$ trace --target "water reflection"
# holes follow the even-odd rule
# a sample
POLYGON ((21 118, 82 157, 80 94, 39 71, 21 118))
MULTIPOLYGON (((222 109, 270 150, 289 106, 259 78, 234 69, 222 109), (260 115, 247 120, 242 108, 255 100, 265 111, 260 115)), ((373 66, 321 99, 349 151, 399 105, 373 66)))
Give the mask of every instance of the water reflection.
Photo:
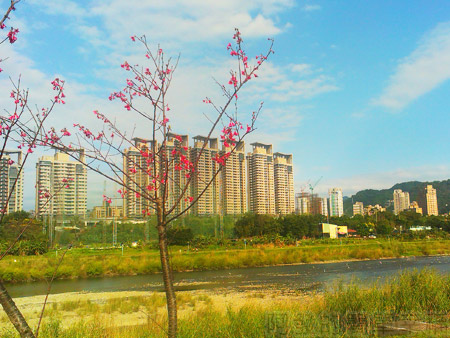
MULTIPOLYGON (((339 281, 346 283, 358 278, 362 283, 366 284, 381 278, 386 278, 403 269, 422 269, 426 267, 431 267, 442 273, 450 273, 450 256, 438 256, 434 257, 413 257, 397 259, 330 263, 326 264, 307 264, 211 271, 175 273, 175 279, 177 290, 187 290, 225 288, 241 289, 256 288, 279 288, 296 290, 323 289, 329 287, 339 281)), ((162 275, 147 275, 145 276, 134 276, 95 278, 71 280, 59 280, 54 282, 51 293, 80 292, 138 291, 143 290, 162 291, 162 275)), ((20 297, 45 294, 48 286, 44 281, 9 285, 8 289, 13 297, 20 297)))

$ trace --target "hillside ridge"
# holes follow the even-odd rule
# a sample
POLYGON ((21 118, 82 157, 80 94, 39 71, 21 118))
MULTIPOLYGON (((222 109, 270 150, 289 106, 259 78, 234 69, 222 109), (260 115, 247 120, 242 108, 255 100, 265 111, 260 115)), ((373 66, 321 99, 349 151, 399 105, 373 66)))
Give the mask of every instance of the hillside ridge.
MULTIPOLYGON (((344 201, 344 210, 347 215, 352 215, 352 202, 363 202, 365 206, 379 204, 382 206, 387 206, 390 204, 387 202, 393 199, 393 192, 396 188, 410 193, 410 201, 417 201, 421 191, 425 189, 426 185, 431 184, 437 191, 437 198, 439 214, 448 213, 450 210, 450 179, 441 181, 428 181, 424 182, 416 181, 409 181, 395 184, 391 188, 378 190, 374 189, 369 189, 361 190, 344 201)), ((391 205, 388 210, 393 208, 391 205)))

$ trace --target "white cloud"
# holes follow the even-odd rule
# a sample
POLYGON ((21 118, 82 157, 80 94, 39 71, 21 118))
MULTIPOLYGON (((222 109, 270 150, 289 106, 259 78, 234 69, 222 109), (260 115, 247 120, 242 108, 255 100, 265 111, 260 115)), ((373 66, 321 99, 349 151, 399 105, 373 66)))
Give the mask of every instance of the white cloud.
POLYGON ((154 43, 160 42, 166 45, 170 42, 172 44, 205 41, 210 41, 215 38, 228 36, 238 26, 246 37, 262 37, 273 36, 281 32, 288 25, 278 23, 278 13, 294 6, 294 0, 251 0, 243 2, 239 0, 223 0, 211 1, 189 0, 161 1, 118 0, 106 1, 94 1, 82 8, 75 2, 67 0, 50 0, 42 4, 35 0, 30 0, 38 9, 43 10, 48 14, 69 16, 72 20, 68 22, 71 29, 81 33, 80 37, 85 38, 91 43, 90 34, 84 35, 87 26, 96 26, 103 31, 102 40, 97 40, 98 44, 106 41, 113 42, 120 50, 123 46, 120 42, 131 35, 138 34, 146 34, 149 40, 154 43))
POLYGON ((68 0, 48 0, 44 1, 36 0, 29 0, 28 2, 46 11, 47 13, 57 15, 66 15, 74 17, 84 17, 90 14, 85 8, 79 6, 76 2, 68 0))
POLYGON ((314 11, 321 10, 321 6, 320 5, 316 5, 309 4, 305 5, 302 9, 303 11, 308 12, 314 11))
POLYGON ((291 69, 293 72, 297 72, 301 74, 309 74, 311 71, 311 65, 309 64, 293 64, 292 66, 291 64, 291 69))
MULTIPOLYGON (((184 50, 180 64, 174 75, 174 80, 169 97, 171 108, 171 122, 174 131, 191 135, 204 134, 208 127, 204 113, 211 114, 211 107, 201 102, 207 95, 219 103, 223 102, 223 98, 212 77, 223 83, 227 83, 232 65, 229 57, 217 57, 208 51, 213 49, 217 41, 226 41, 236 26, 240 27, 245 39, 271 36, 279 33, 289 25, 278 21, 277 13, 293 6, 292 0, 253 0, 242 3, 238 0, 208 2, 197 0, 146 2, 133 0, 127 1, 98 1, 81 8, 76 2, 51 0, 45 3, 46 14, 67 16, 68 28, 90 43, 76 46, 82 57, 95 57, 100 66, 92 72, 94 79, 91 85, 78 83, 81 74, 65 73, 61 77, 66 79, 67 104, 56 111, 49 122, 58 128, 69 126, 74 122, 92 126, 93 109, 98 109, 112 119, 116 119, 129 133, 134 129, 135 135, 145 137, 149 129, 135 117, 123 110, 120 102, 109 102, 106 96, 100 98, 95 95, 103 90, 96 87, 95 77, 105 81, 116 90, 120 89, 127 75, 118 65, 125 60, 139 63, 143 60, 142 49, 130 42, 130 35, 144 32, 154 42, 161 42, 164 49, 169 44, 169 50, 184 50)), ((292 64, 288 66, 279 66, 267 61, 259 74, 240 95, 240 114, 249 116, 263 98, 267 102, 292 101, 282 110, 268 104, 263 109, 257 131, 249 137, 246 143, 275 138, 274 145, 280 151, 284 150, 276 145, 294 140, 295 129, 302 121, 302 106, 300 100, 336 89, 332 79, 326 76, 310 64, 292 64)), ((32 60, 12 51, 10 69, 13 78, 22 72, 24 83, 31 91, 33 102, 43 105, 52 92, 49 84, 55 74, 46 74, 36 68, 32 60)), ((34 163, 40 154, 36 153, 26 169, 25 209, 34 208, 34 163)), ((89 206, 96 204, 103 188, 103 177, 89 173, 89 206)), ((9 88, 9 84, 3 81, 0 88, 9 88)), ((29 0, 39 6, 40 2, 29 0)))
POLYGON ((421 39, 416 49, 407 57, 400 61, 395 72, 390 78, 387 86, 378 99, 373 100, 374 104, 380 105, 390 109, 399 110, 403 108, 421 96, 429 92, 443 83, 450 78, 450 22, 446 22, 438 25, 421 39))
POLYGON ((315 69, 312 65, 306 64, 291 64, 287 66, 278 66, 271 62, 267 62, 261 70, 259 78, 256 86, 251 89, 267 101, 286 102, 291 102, 303 99, 309 99, 321 94, 338 90, 338 88, 333 78, 323 74, 321 69, 315 69))
POLYGON ((310 98, 324 93, 338 90, 337 86, 329 82, 333 82, 330 78, 324 75, 320 75, 312 79, 304 80, 287 80, 275 87, 277 92, 273 97, 274 100, 286 102, 292 99, 290 98, 297 97, 310 98))

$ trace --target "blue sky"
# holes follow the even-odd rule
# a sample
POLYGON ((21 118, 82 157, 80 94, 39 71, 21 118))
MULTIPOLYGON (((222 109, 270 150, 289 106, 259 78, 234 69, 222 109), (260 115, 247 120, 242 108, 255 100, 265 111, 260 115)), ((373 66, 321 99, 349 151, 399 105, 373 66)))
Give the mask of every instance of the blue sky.
MULTIPOLYGON (((258 129, 247 141, 274 143, 274 150, 294 154, 296 191, 309 180, 313 182, 323 176, 316 190, 324 196, 329 187, 342 187, 345 196, 365 188, 387 188, 400 181, 446 179, 450 177, 449 143, 450 37, 450 1, 298 1, 288 0, 142 1, 107 1, 29 0, 19 3, 10 23, 21 30, 15 45, 1 44, 4 71, 0 76, 0 86, 6 94, 11 86, 7 76, 15 78, 20 74, 32 93, 32 99, 41 105, 50 96, 49 81, 58 75, 67 81, 67 105, 56 112, 51 122, 57 126, 69 126, 74 122, 92 123, 92 110, 97 109, 122 121, 124 129, 133 129, 133 122, 120 105, 107 100, 110 92, 122 88, 125 76, 119 65, 125 60, 143 62, 142 49, 130 41, 130 36, 145 34, 152 45, 160 44, 167 54, 175 56, 181 53, 180 64, 175 73, 171 99, 172 126, 177 132, 193 135, 204 133, 203 113, 208 113, 201 99, 208 95, 220 101, 220 93, 211 76, 227 83, 230 60, 225 48, 237 26, 241 29, 249 55, 256 55, 267 47, 267 37, 275 37, 275 53, 257 80, 242 93, 241 112, 252 111, 262 99, 265 106, 258 122, 258 129)), ((25 210, 34 208, 34 172, 34 171, 37 154, 26 167, 25 210)), ((89 206, 100 204, 103 187, 103 179, 90 175, 89 206)), ((145 129, 138 125, 137 132, 145 135, 145 129)), ((3 9, 9 1, 1 1, 3 9)), ((0 100, 6 106, 6 97, 0 100)))

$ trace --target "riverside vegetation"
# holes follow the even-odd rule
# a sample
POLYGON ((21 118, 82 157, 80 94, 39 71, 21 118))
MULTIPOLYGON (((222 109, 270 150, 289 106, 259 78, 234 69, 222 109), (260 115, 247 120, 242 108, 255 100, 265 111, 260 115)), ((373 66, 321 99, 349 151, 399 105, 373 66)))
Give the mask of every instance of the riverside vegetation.
MULTIPOLYGON (((372 337, 378 324, 401 319, 420 320, 447 329, 414 335, 413 337, 447 337, 450 333, 450 319, 448 315, 450 308, 450 275, 443 275, 431 270, 425 269, 421 271, 405 271, 384 282, 375 282, 371 286, 362 288, 357 280, 346 286, 338 283, 331 289, 320 294, 312 293, 307 295, 292 293, 285 295, 264 290, 256 293, 226 294, 227 291, 211 293, 180 292, 177 296, 180 309, 179 337, 233 337, 260 338, 266 333, 268 337, 276 337, 274 330, 286 333, 286 337, 307 337, 318 336, 319 332, 321 337, 372 337), (279 319, 271 326, 273 317, 279 319)), ((44 325, 39 337, 46 338, 73 338, 77 337, 94 338, 163 337, 166 320, 164 295, 160 293, 150 293, 142 296, 102 299, 104 301, 78 300, 51 302, 47 308, 44 325)), ((13 338, 17 337, 4 316, 0 318, 2 338, 13 338)), ((27 316, 37 318, 38 312, 27 316)))
MULTIPOLYGON (((450 254, 450 240, 440 239, 405 241, 390 239, 373 239, 369 240, 357 239, 329 240, 306 240, 299 242, 297 246, 284 246, 280 243, 280 248, 273 244, 253 244, 248 241, 247 250, 243 248, 244 242, 236 243, 234 247, 218 249, 201 249, 197 251, 181 246, 172 246, 172 266, 175 271, 212 270, 252 267, 272 265, 320 262, 347 260, 370 259, 411 256, 438 255, 450 254)), ((120 248, 101 250, 82 249, 74 248, 67 252, 56 274, 58 279, 97 277, 121 275, 140 275, 156 273, 160 272, 160 262, 157 250, 141 248, 125 248, 123 257, 120 248)), ((20 282, 46 280, 53 275, 60 253, 54 251, 38 256, 6 256, 0 263, 0 276, 4 281, 13 282, 20 282)))
MULTIPOLYGON (((355 229, 361 238, 321 239, 318 230, 318 223, 326 221, 322 215, 289 215, 278 217, 263 215, 246 214, 239 218, 227 216, 221 220, 217 217, 197 217, 190 215, 176 221, 173 228, 167 230, 171 245, 172 263, 174 271, 211 270, 264 266, 271 265, 366 259, 392 258, 396 257, 450 254, 450 220, 448 216, 424 217, 407 211, 395 216, 388 211, 372 216, 361 216, 332 218, 330 222, 355 229), (433 231, 411 232, 401 233, 400 229, 418 224, 431 227, 433 231), (372 234, 376 235, 377 239, 363 239, 372 234)), ((100 222, 92 226, 84 227, 78 218, 71 219, 72 230, 79 226, 80 231, 58 231, 55 238, 56 246, 62 248, 59 253, 69 245, 73 248, 68 251, 56 274, 57 279, 97 277, 123 275, 141 275, 161 272, 160 261, 155 240, 157 236, 153 218, 149 217, 146 224, 125 223, 118 225, 117 241, 124 244, 124 256, 120 247, 107 249, 111 234, 110 224, 100 222), (130 247, 133 242, 138 243, 138 248, 130 247)), ((6 216, 0 227, 0 250, 4 252, 14 240, 24 225, 32 222, 11 253, 0 261, 0 277, 7 282, 21 282, 45 280, 53 275, 58 259, 58 250, 47 251, 47 238, 42 232, 43 222, 30 219, 30 215, 24 211, 6 216)))

